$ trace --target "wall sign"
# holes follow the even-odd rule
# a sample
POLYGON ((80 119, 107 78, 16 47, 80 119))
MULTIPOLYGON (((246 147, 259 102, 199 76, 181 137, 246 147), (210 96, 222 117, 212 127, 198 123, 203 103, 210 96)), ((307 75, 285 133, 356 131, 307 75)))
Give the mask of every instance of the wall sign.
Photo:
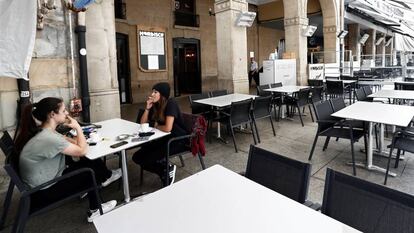
POLYGON ((164 71, 167 69, 166 64, 166 52, 165 39, 166 35, 165 30, 159 29, 148 29, 150 30, 142 29, 138 29, 138 43, 139 47, 138 52, 139 62, 139 66, 142 71, 150 72, 153 71, 164 71))

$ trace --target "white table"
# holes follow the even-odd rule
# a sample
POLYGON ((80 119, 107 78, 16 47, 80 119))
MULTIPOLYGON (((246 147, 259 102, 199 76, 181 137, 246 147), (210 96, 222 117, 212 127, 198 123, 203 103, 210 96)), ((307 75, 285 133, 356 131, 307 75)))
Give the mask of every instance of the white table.
POLYGON ((255 232, 266 233, 275 232, 294 233, 312 232, 325 233, 349 233, 358 231, 321 213, 294 201, 252 181, 219 165, 216 165, 162 189, 150 194, 99 217, 94 220, 94 225, 99 233, 111 233, 115 232, 130 233, 142 232, 149 233, 251 233, 255 232))
MULTIPOLYGON (((381 129, 383 129, 385 124, 398 126, 405 127, 409 124, 412 119, 414 115, 414 107, 408 106, 398 105, 394 105, 371 102, 367 102, 359 101, 336 112, 331 115, 336 117, 352 119, 365 121, 369 123, 369 138, 368 143, 367 164, 363 166, 370 170, 373 170, 385 173, 387 171, 383 168, 379 167, 372 164, 373 154, 373 123, 377 123, 381 124, 381 129)), ((389 173, 390 175, 395 176, 397 174, 389 173)), ((362 165, 358 164, 360 166, 362 165)))
POLYGON ((118 135, 125 134, 133 135, 139 133, 140 125, 136 123, 120 119, 112 119, 95 123, 102 126, 102 128, 97 129, 98 134, 104 139, 99 142, 94 146, 89 146, 89 150, 85 157, 92 160, 103 157, 117 152, 121 152, 122 165, 123 187, 125 203, 130 201, 129 187, 127 167, 126 150, 127 149, 141 145, 152 140, 160 138, 169 134, 170 133, 163 132, 157 129, 152 129, 155 134, 151 136, 147 141, 131 142, 131 137, 130 137, 124 141, 128 141, 128 144, 115 148, 111 148, 110 146, 118 142, 116 139, 118 135))
MULTIPOLYGON (((230 94, 214 97, 197 100, 193 102, 208 105, 219 108, 230 106, 232 102, 242 101, 245 100, 253 98, 253 99, 257 97, 256 95, 250 95, 246 94, 234 93, 235 94, 230 94)), ((221 140, 226 143, 228 142, 222 138, 221 135, 220 124, 221 123, 217 122, 217 138, 221 140)))
POLYGON ((406 90, 379 90, 378 92, 371 94, 367 97, 378 98, 382 98, 401 99, 405 99, 414 100, 414 91, 406 90))
POLYGON ((264 89, 264 91, 274 92, 283 93, 287 93, 289 94, 297 92, 301 89, 305 89, 310 87, 308 86, 298 86, 292 85, 294 86, 285 86, 272 88, 264 89))

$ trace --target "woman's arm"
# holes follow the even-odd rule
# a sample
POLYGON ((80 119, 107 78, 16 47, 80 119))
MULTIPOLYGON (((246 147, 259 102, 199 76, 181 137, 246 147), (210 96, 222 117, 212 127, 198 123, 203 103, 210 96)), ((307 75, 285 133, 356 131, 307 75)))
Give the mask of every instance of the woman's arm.
POLYGON ((76 130, 77 134, 77 137, 72 142, 68 140, 71 144, 63 150, 62 153, 71 156, 81 157, 85 155, 87 153, 88 147, 85 136, 84 136, 82 128, 80 126, 76 120, 68 116, 69 120, 70 118, 70 123, 66 125, 76 130))
POLYGON ((141 117, 140 122, 141 124, 146 123, 148 123, 148 118, 149 112, 153 105, 153 98, 150 96, 147 98, 146 105, 143 115, 141 117))
POLYGON ((164 132, 171 132, 171 131, 173 127, 174 119, 176 119, 172 116, 166 116, 165 125, 157 125, 154 127, 164 132))

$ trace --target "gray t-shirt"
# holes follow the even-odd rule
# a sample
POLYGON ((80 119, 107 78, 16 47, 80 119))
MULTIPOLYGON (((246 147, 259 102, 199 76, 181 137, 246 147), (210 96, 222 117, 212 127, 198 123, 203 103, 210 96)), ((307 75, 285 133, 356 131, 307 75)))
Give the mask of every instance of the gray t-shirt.
POLYGON ((31 139, 27 143, 24 147, 20 155, 19 164, 20 175, 23 182, 30 186, 32 188, 51 180, 62 175, 62 173, 65 168, 65 157, 61 152, 71 144, 61 135, 49 129, 44 129, 38 133, 31 139))

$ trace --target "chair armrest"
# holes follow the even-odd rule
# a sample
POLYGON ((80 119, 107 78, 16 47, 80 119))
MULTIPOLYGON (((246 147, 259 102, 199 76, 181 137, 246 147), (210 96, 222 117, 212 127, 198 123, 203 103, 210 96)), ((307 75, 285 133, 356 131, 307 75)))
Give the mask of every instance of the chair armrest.
POLYGON ((222 112, 220 113, 229 117, 231 116, 231 114, 227 112, 222 112))
POLYGON ((335 124, 342 121, 343 120, 336 120, 338 121, 332 120, 317 120, 318 123, 331 123, 335 124))
POLYGON ((94 171, 90 168, 82 168, 65 174, 47 182, 33 188, 27 191, 22 193, 22 196, 26 196, 34 193, 46 187, 55 183, 72 177, 79 174, 84 173, 90 173, 91 176, 93 180, 94 186, 97 187, 96 180, 95 181, 94 171))

